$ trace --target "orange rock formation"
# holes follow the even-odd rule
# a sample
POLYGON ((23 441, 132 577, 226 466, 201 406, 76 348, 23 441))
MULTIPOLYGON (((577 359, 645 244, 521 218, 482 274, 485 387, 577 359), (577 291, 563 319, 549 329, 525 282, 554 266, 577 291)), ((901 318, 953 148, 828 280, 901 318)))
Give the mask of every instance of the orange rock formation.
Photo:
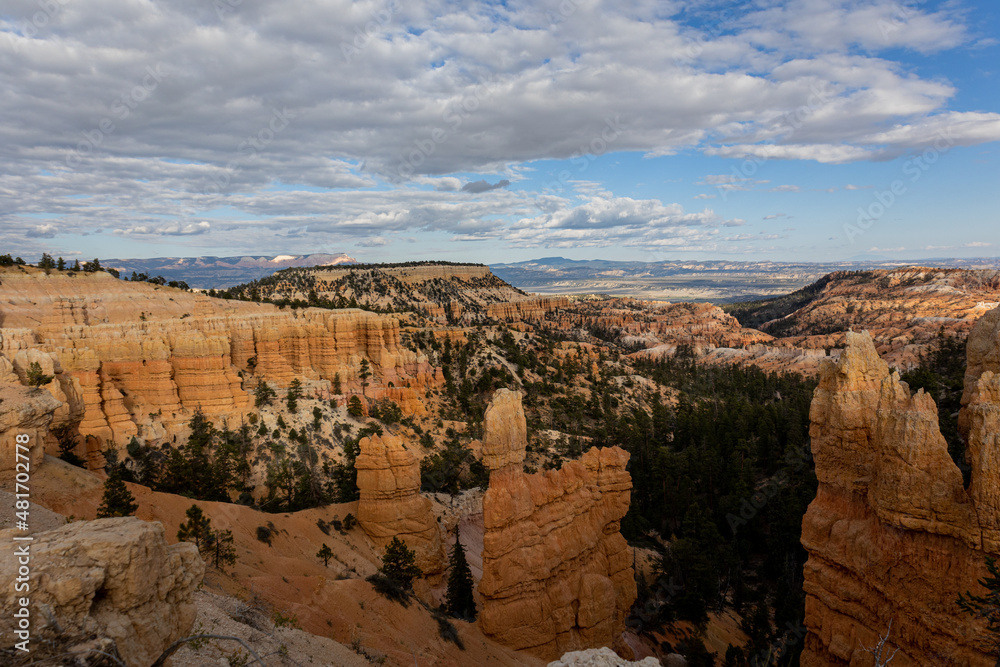
POLYGON ((357 482, 360 493, 357 521, 379 548, 383 549, 395 537, 402 539, 417 554, 417 564, 425 574, 437 573, 443 569, 444 551, 438 526, 432 511, 430 500, 420 495, 420 467, 418 458, 405 447, 398 437, 388 434, 363 438, 359 443, 360 451, 355 464, 358 473, 357 482))
POLYGON ((479 585, 482 607, 479 622, 485 634, 506 645, 552 660, 569 650, 614 644, 622 632, 625 615, 637 596, 629 549, 619 530, 630 501, 631 478, 625 467, 630 456, 620 448, 590 449, 579 461, 566 462, 560 470, 528 475, 522 469, 526 444, 526 428, 520 393, 500 389, 485 413, 482 453, 484 463, 491 469, 490 484, 483 499, 484 525, 483 575, 479 585))
POLYGON ((802 542, 809 553, 805 574, 807 636, 802 666, 865 665, 872 659, 860 646, 871 646, 892 622, 890 643, 900 649, 892 665, 994 665, 976 640, 982 628, 954 604, 959 593, 978 590, 977 580, 985 575, 984 556, 1000 552, 1000 435, 1000 379, 995 373, 1000 356, 1000 310, 994 310, 977 323, 969 338, 966 401, 960 422, 968 435, 968 456, 972 469, 972 485, 967 491, 939 429, 934 401, 920 390, 914 395, 878 355, 869 334, 847 333, 847 347, 837 363, 824 362, 811 410, 811 438, 819 489, 804 518, 802 542))
POLYGON ((348 391, 360 387, 356 376, 362 357, 371 360, 379 387, 372 387, 372 395, 386 394, 414 410, 416 390, 439 379, 424 356, 401 346, 397 319, 359 310, 282 310, 270 305, 222 300, 170 288, 117 280, 107 273, 45 275, 41 270, 17 268, 4 271, 0 292, 4 304, 0 352, 21 376, 30 361, 40 359, 45 370, 57 376, 49 391, 66 405, 64 421, 79 422, 79 432, 88 441, 88 451, 98 451, 107 441, 123 445, 144 426, 157 421, 169 431, 186 423, 196 408, 211 416, 235 415, 248 407, 248 392, 260 378, 284 387, 295 377, 328 381, 339 372, 348 391))

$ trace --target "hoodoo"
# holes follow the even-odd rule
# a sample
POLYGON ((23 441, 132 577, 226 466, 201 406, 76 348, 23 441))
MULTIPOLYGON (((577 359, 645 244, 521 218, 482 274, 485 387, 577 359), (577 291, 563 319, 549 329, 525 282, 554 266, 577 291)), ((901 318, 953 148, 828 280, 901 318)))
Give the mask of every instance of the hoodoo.
POLYGON ((977 640, 980 630, 955 604, 959 593, 978 590, 977 580, 985 575, 984 556, 1000 552, 1000 467, 996 466, 1000 443, 1000 367, 1000 310, 993 310, 978 322, 969 337, 965 398, 960 423, 967 436, 967 456, 972 469, 972 483, 967 491, 939 428, 937 410, 932 398, 921 391, 915 393, 880 359, 868 334, 848 333, 846 349, 837 363, 825 362, 811 410, 811 437, 819 489, 804 518, 802 541, 810 556, 805 568, 807 638, 802 660, 803 666, 854 665, 866 655, 862 646, 871 646, 891 627, 890 643, 900 649, 893 665, 994 665, 996 659, 987 655, 977 640))
POLYGON ((612 645, 622 632, 624 619, 637 594, 629 549, 620 532, 620 521, 629 508, 631 479, 625 468, 630 456, 621 448, 591 449, 579 460, 565 463, 559 470, 527 475, 522 469, 526 446, 526 423, 520 393, 500 388, 487 409, 484 422, 483 461, 491 469, 490 484, 483 501, 485 531, 483 557, 483 576, 479 586, 482 603, 480 623, 484 633, 502 643, 551 660, 573 649, 612 645))

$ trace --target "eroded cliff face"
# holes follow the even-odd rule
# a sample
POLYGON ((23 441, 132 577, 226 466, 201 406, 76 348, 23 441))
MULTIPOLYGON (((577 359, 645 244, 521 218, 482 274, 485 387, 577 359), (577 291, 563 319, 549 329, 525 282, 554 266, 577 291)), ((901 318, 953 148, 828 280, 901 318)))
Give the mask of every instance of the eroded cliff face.
POLYGON ((357 518, 360 525, 380 550, 384 549, 394 537, 398 537, 416 552, 416 563, 426 575, 441 572, 444 565, 444 549, 430 500, 420 495, 420 464, 414 453, 406 448, 398 437, 387 434, 363 438, 359 443, 360 449, 355 465, 358 472, 357 483, 360 493, 357 518))
POLYGON ((405 407, 416 409, 416 390, 440 380, 424 356, 401 346, 397 319, 359 310, 281 310, 273 306, 239 301, 226 301, 171 288, 117 280, 106 273, 46 275, 37 269, 4 271, 0 292, 3 305, 0 335, 0 352, 22 378, 31 361, 40 360, 44 370, 57 377, 47 390, 63 403, 63 421, 77 423, 91 453, 111 442, 123 445, 142 428, 156 422, 167 433, 182 426, 198 408, 211 418, 238 414, 249 406, 248 392, 260 378, 282 388, 295 378, 328 382, 339 372, 346 390, 361 388, 357 375, 363 357, 372 362, 380 387, 372 387, 372 395, 389 392, 405 407))
POLYGON ((914 394, 879 357, 869 334, 847 333, 847 347, 837 362, 824 363, 811 410, 811 441, 819 487, 803 521, 802 543, 810 555, 804 571, 807 633, 802 666, 871 665, 871 656, 860 647, 873 645, 892 623, 890 643, 900 649, 892 665, 993 665, 996 661, 981 650, 976 636, 984 629, 955 605, 959 593, 978 590, 977 580, 985 575, 984 556, 1000 552, 1000 380, 990 368, 1000 357, 1000 310, 983 317, 970 334, 966 402, 961 421, 968 435, 968 456, 972 469, 972 484, 967 491, 940 432, 936 406, 931 397, 920 391, 914 394))
POLYGON ((485 634, 504 644, 551 660, 572 649, 612 645, 620 637, 626 613, 637 596, 629 548, 620 533, 620 521, 629 507, 631 479, 625 468, 630 456, 621 448, 591 449, 579 460, 565 463, 559 470, 530 475, 523 472, 526 428, 520 393, 499 389, 485 414, 482 452, 484 464, 491 469, 490 484, 483 500, 484 526, 483 575, 479 585, 482 607, 479 622, 485 634))

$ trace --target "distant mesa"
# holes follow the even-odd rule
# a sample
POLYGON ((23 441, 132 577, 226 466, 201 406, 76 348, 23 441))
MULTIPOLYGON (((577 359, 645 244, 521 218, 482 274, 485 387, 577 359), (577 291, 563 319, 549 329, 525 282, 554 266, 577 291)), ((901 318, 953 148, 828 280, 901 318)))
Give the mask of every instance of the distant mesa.
POLYGON ((248 256, 217 257, 209 256, 188 258, 180 257, 166 257, 143 259, 111 259, 102 261, 106 266, 117 268, 126 278, 133 272, 154 276, 161 275, 168 280, 184 281, 193 287, 207 289, 225 288, 266 277, 281 269, 300 267, 347 265, 358 264, 357 260, 343 253, 331 254, 317 253, 306 255, 248 256))

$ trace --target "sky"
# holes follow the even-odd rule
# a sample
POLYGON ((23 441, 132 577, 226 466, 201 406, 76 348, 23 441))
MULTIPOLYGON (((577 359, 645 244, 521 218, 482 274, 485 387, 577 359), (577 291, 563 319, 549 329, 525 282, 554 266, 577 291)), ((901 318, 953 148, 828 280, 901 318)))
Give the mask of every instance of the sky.
POLYGON ((1000 251, 1000 7, 994 0, 631 0, 544 0, 459 3, 446 0, 1 0, 0 13, 0 250, 33 259, 44 251, 69 258, 346 253, 363 261, 430 259, 497 263, 551 256, 650 261, 689 259, 832 261, 854 258, 996 257, 1000 251))

